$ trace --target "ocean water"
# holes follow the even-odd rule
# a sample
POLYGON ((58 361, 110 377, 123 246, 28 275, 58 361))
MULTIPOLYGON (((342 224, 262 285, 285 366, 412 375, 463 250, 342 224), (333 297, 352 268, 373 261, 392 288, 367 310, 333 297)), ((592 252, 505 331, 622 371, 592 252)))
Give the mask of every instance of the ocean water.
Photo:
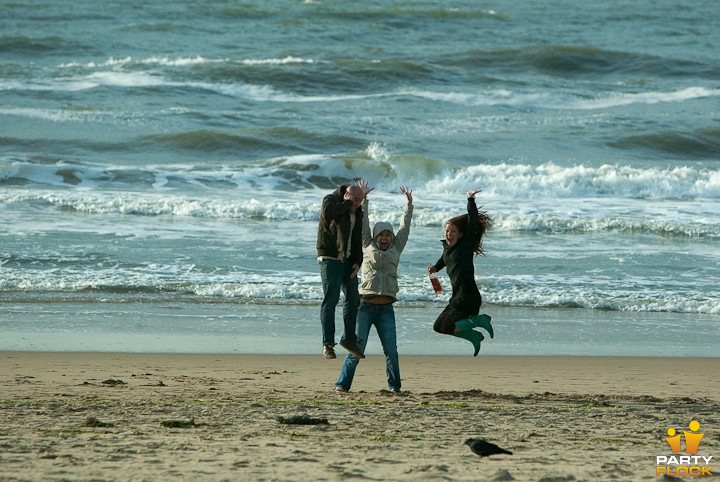
POLYGON ((720 10, 715 0, 684 2, 665 0, 585 2, 550 0, 539 2, 482 1, 197 1, 152 2, 132 0, 106 2, 23 0, 3 3, 0 19, 0 350, 319 353, 321 284, 314 247, 321 198, 340 184, 364 178, 375 188, 370 197, 370 220, 399 223, 404 201, 399 185, 412 187, 416 205, 411 236, 400 265, 401 300, 397 306, 400 353, 465 354, 465 342, 432 333, 432 323, 450 294, 434 295, 424 270, 440 256, 443 221, 464 211, 466 190, 483 189, 478 198, 495 222, 484 244, 488 255, 476 259, 476 279, 499 336, 483 345, 483 354, 522 354, 718 356, 720 343, 720 116, 720 10))

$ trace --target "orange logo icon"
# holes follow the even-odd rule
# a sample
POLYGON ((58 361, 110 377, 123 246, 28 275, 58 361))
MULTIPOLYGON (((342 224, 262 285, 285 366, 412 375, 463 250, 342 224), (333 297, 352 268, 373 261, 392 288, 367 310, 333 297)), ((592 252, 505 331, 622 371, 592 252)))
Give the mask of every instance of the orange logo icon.
MULTIPOLYGON (((689 454, 697 454, 699 445, 701 440, 705 434, 703 433, 692 433, 698 431, 700 427, 700 423, 697 421, 691 421, 688 428, 693 432, 684 431, 685 443, 686 447, 685 452, 689 454)), ((670 428, 666 431, 670 437, 666 438, 665 439, 671 447, 673 453, 681 452, 681 435, 676 433, 675 428, 670 428)))

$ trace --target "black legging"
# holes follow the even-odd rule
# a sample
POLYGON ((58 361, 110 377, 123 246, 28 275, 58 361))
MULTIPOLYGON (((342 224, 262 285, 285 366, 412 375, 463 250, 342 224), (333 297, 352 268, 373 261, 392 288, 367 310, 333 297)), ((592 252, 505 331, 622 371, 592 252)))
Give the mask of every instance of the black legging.
POLYGON ((468 304, 466 306, 448 305, 441 313, 436 320, 433 327, 434 331, 439 333, 451 335, 455 330, 455 323, 460 320, 479 314, 480 304, 475 305, 474 302, 472 305, 468 304))

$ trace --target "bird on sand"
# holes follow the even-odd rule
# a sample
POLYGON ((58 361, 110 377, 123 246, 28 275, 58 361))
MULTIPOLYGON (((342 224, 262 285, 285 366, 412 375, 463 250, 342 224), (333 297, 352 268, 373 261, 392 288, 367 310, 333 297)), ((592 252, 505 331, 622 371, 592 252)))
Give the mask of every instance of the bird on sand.
POLYGON ((512 455, 512 452, 511 452, 483 439, 469 438, 463 443, 469 446, 472 452, 482 457, 497 454, 505 454, 512 455))

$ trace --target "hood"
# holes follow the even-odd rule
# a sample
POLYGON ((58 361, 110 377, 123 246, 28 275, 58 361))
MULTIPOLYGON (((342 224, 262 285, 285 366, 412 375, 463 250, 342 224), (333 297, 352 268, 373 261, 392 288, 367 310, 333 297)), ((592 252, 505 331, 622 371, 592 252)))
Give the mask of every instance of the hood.
POLYGON ((374 225, 373 230, 373 240, 375 240, 379 234, 383 231, 388 231, 392 234, 393 238, 393 242, 394 240, 394 233, 393 228, 391 224, 387 222, 379 222, 374 225))

